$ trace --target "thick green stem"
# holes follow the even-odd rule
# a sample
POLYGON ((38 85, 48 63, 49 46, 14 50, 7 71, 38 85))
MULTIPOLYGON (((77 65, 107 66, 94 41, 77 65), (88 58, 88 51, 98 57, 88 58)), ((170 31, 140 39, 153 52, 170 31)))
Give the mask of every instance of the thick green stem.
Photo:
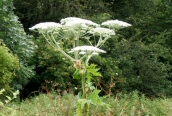
POLYGON ((82 79, 82 86, 83 96, 84 100, 86 97, 85 84, 85 76, 83 74, 82 79))
POLYGON ((76 60, 70 56, 65 52, 61 49, 58 49, 62 54, 68 58, 73 62, 77 61, 76 60))
POLYGON ((83 96, 85 100, 87 96, 87 92, 85 90, 85 85, 86 81, 85 81, 87 77, 87 66, 88 62, 87 58, 88 60, 88 55, 86 53, 86 59, 84 63, 84 73, 82 77, 84 78, 82 78, 83 86, 83 96))
POLYGON ((84 114, 85 112, 84 116, 89 116, 89 105, 86 103, 84 107, 84 114))
MULTIPOLYGON (((87 93, 85 85, 86 84, 87 72, 88 59, 88 55, 86 53, 86 59, 84 65, 84 73, 82 77, 82 84, 83 94, 83 98, 86 99, 87 99, 87 93)), ((87 102, 84 106, 83 112, 84 116, 89 116, 89 106, 87 102)))

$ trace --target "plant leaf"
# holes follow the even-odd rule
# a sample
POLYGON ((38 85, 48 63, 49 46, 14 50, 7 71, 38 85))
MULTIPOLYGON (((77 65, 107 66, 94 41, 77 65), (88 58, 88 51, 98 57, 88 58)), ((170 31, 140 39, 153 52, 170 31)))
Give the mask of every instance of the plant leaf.
POLYGON ((96 76, 102 77, 101 73, 99 72, 98 72, 100 68, 96 68, 96 65, 94 64, 90 64, 92 65, 87 66, 87 80, 90 81, 91 81, 92 77, 94 76, 98 77, 96 76))

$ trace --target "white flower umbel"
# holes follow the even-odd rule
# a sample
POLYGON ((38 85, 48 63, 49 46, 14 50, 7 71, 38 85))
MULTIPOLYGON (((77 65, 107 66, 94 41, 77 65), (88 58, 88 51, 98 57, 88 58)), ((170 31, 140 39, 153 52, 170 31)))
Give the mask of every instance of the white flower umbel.
POLYGON ((45 22, 43 23, 39 23, 34 26, 30 28, 29 29, 29 30, 33 30, 38 29, 39 31, 39 29, 43 30, 54 29, 58 29, 62 27, 62 25, 58 23, 52 22, 45 22))
POLYGON ((87 52, 87 51, 101 53, 105 53, 107 52, 103 50, 93 46, 80 46, 76 47, 72 49, 70 49, 72 50, 68 52, 70 53, 76 51, 78 51, 87 52))
POLYGON ((115 34, 114 30, 113 30, 106 28, 101 27, 97 27, 97 28, 92 29, 88 32, 95 35, 103 35, 101 36, 106 35, 115 35, 115 34))
POLYGON ((119 29, 131 26, 131 24, 121 21, 117 20, 109 20, 104 22, 100 25, 107 27, 115 29, 119 29))
POLYGON ((89 26, 94 26, 95 27, 100 26, 98 24, 93 22, 90 20, 83 19, 81 18, 73 17, 69 17, 64 19, 63 19, 60 21, 62 25, 69 26, 69 27, 76 26, 80 25, 84 27, 89 26))

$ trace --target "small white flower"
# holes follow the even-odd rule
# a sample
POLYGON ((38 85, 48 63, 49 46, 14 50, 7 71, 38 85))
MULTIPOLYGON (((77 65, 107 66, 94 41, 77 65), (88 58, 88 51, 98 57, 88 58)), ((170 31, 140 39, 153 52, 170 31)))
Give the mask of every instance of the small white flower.
POLYGON ((130 24, 122 21, 116 20, 109 20, 104 22, 100 25, 105 26, 111 28, 118 29, 128 27, 132 25, 130 24))
POLYGON ((85 51, 81 51, 80 53, 79 51, 79 54, 83 54, 83 55, 87 53, 85 51))
POLYGON ((107 52, 103 50, 93 46, 79 46, 77 47, 76 47, 70 50, 72 51, 68 52, 69 53, 76 51, 91 51, 95 52, 99 53, 97 52, 105 53, 107 52))
POLYGON ((93 52, 92 55, 98 55, 98 53, 97 52, 93 52))
POLYGON ((74 26, 78 25, 76 26, 80 25, 84 27, 91 26, 95 26, 95 27, 99 26, 99 25, 95 23, 90 20, 83 19, 75 17, 70 17, 63 19, 60 21, 62 25, 69 26, 70 27, 74 26))
POLYGON ((100 35, 115 35, 115 32, 113 30, 106 28, 98 27, 96 28, 95 28, 89 31, 89 33, 97 35, 97 34, 100 35))
POLYGON ((45 22, 43 23, 39 23, 34 26, 30 28, 29 29, 29 30, 33 30, 38 29, 46 30, 50 28, 55 28, 53 29, 60 28, 63 26, 61 24, 53 22, 45 22))

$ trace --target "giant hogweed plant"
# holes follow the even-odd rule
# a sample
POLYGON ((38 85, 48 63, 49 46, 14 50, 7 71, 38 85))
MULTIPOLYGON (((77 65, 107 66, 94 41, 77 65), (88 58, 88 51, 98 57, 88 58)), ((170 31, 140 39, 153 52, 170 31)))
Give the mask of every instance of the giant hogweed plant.
POLYGON ((88 116, 89 114, 89 107, 91 104, 96 106, 99 105, 109 107, 109 105, 104 103, 103 104, 102 97, 99 96, 100 90, 99 91, 93 84, 93 77, 99 76, 100 77, 102 76, 99 71, 99 67, 98 69, 95 64, 89 64, 89 60, 93 57, 100 54, 101 53, 105 53, 107 52, 99 48, 103 45, 104 45, 107 40, 113 36, 115 36, 115 31, 119 29, 131 26, 131 25, 125 22, 117 20, 110 20, 106 21, 101 24, 98 24, 89 20, 79 18, 75 17, 70 17, 63 19, 59 22, 61 23, 50 22, 46 22, 37 24, 29 29, 33 31, 39 32, 46 40, 50 46, 61 53, 66 58, 71 62, 72 62, 76 70, 73 75, 74 79, 76 79, 80 80, 82 85, 82 90, 79 95, 78 93, 78 100, 76 106, 77 106, 76 111, 76 115, 79 116, 88 116))

